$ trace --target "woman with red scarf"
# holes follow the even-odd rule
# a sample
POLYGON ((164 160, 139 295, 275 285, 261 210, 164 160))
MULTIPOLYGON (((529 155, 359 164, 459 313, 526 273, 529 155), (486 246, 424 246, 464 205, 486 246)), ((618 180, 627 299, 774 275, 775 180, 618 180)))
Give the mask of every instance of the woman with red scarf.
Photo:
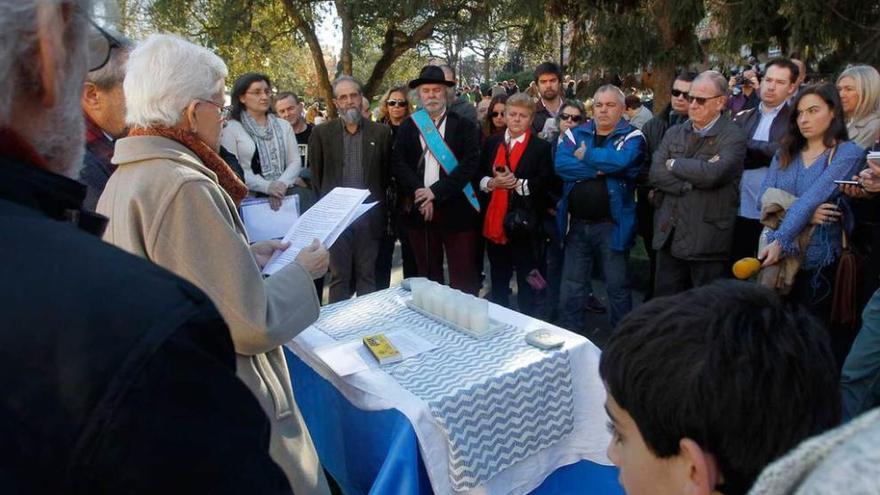
POLYGON ((506 132, 488 137, 482 149, 480 190, 488 195, 488 203, 483 228, 491 269, 491 301, 509 307, 510 279, 515 269, 517 277, 517 301, 519 312, 535 315, 535 291, 542 289, 543 277, 540 272, 543 262, 540 248, 542 215, 547 206, 547 187, 553 175, 550 144, 532 134, 530 129, 535 110, 534 101, 524 93, 517 93, 508 98, 505 110, 506 132))
POLYGON ((98 204, 98 211, 110 218, 104 240, 163 267, 202 289, 213 301, 226 322, 235 348, 237 375, 249 387, 271 422, 269 454, 284 472, 295 494, 329 495, 329 488, 292 390, 287 364, 281 346, 315 321, 320 309, 312 279, 325 275, 330 255, 316 242, 299 252, 295 261, 265 280, 260 271, 274 252, 288 247, 278 241, 264 241, 250 245, 237 209, 249 189, 218 155, 223 118, 224 92, 227 67, 221 59, 208 50, 171 35, 153 35, 132 50, 127 64, 124 88, 127 103, 126 123, 131 130, 128 137, 116 141, 113 162, 119 166, 110 178, 98 204))

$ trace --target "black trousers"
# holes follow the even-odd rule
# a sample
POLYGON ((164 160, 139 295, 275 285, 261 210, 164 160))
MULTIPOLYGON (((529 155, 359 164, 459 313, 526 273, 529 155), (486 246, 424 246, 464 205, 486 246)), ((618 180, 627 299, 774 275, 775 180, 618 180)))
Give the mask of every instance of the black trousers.
POLYGON ((653 297, 654 289, 656 284, 657 252, 654 248, 653 250, 654 216, 655 209, 648 199, 650 188, 640 187, 636 189, 637 197, 636 209, 637 221, 637 234, 642 237, 645 250, 649 258, 649 274, 648 287, 644 299, 646 301, 653 297))
POLYGON ((730 267, 737 261, 743 258, 750 257, 757 257, 759 238, 763 230, 763 226, 760 221, 743 217, 737 216, 734 228, 733 242, 730 260, 729 261, 730 267))
POLYGON ((686 290, 708 284, 715 280, 723 277, 727 268, 727 261, 710 261, 684 260, 673 256, 668 245, 657 251, 657 261, 656 284, 654 292, 654 297, 659 297, 677 294, 686 290))
POLYGON ((509 300, 510 292, 510 280, 515 270, 517 279, 517 303, 519 312, 533 316, 535 315, 535 293, 528 283, 526 278, 530 271, 538 267, 531 242, 527 240, 509 240, 507 244, 498 244, 486 239, 485 243, 490 265, 491 283, 490 301, 506 307, 510 307, 509 300))

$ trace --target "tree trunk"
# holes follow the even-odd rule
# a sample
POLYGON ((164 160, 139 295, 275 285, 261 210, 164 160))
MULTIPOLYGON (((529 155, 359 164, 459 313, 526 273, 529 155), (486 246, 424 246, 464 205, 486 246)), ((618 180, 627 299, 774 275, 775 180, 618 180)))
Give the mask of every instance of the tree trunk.
POLYGON ((654 114, 659 115, 666 107, 670 102, 671 97, 670 90, 674 81, 676 68, 674 62, 669 61, 659 65, 655 65, 653 69, 652 80, 654 91, 654 114))
POLYGON ((309 48, 316 71, 318 79, 319 92, 324 99, 327 106, 328 117, 336 117, 336 110, 333 100, 333 96, 332 89, 323 53, 313 25, 307 22, 301 14, 299 9, 294 0, 283 0, 283 4, 288 15, 297 31, 303 36, 309 48))
POLYGON ((342 68, 342 73, 351 76, 353 73, 351 44, 352 34, 354 25, 352 12, 350 7, 346 4, 346 0, 336 0, 335 3, 337 12, 341 20, 342 34, 342 41, 340 51, 340 57, 342 68))
POLYGON ((673 28, 671 20, 672 13, 670 9, 675 7, 670 4, 670 0, 656 0, 652 9, 664 49, 663 54, 654 64, 653 76, 654 90, 654 115, 660 114, 669 102, 671 98, 670 89, 674 80, 677 60, 674 54, 677 53, 676 47, 680 32, 676 32, 673 28))
POLYGON ((490 80, 491 76, 491 59, 494 52, 490 49, 488 49, 483 53, 485 54, 484 59, 484 80, 483 82, 487 84, 491 88, 490 80))
POLYGON ((410 35, 397 30, 395 24, 389 24, 385 34, 382 46, 382 54, 374 66, 369 78, 364 86, 363 95, 370 99, 379 88, 387 72, 396 60, 407 51, 432 35, 437 19, 432 17, 426 21, 410 35))

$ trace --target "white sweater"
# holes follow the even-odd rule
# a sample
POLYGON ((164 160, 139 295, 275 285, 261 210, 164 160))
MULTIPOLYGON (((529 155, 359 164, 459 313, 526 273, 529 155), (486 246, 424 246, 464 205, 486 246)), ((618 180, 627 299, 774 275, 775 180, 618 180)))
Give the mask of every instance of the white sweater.
MULTIPOLYGON (((251 168, 251 162, 256 150, 256 144, 238 120, 230 120, 223 130, 221 136, 221 145, 236 156, 244 172, 245 183, 251 191, 256 191, 266 194, 271 181, 253 172, 251 168)), ((301 172, 301 160, 295 135, 291 126, 286 120, 276 118, 281 127, 285 146, 287 154, 285 170, 278 179, 290 187, 301 172)))

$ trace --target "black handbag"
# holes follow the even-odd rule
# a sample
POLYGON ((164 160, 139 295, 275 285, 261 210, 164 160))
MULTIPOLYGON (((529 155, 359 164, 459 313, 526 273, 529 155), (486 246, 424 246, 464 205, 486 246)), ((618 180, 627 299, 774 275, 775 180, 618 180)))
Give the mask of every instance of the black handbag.
POLYGON ((508 195, 508 206, 503 223, 503 227, 508 238, 516 240, 530 239, 535 235, 538 230, 538 220, 536 212, 532 207, 531 202, 528 197, 522 196, 511 190, 508 195))

